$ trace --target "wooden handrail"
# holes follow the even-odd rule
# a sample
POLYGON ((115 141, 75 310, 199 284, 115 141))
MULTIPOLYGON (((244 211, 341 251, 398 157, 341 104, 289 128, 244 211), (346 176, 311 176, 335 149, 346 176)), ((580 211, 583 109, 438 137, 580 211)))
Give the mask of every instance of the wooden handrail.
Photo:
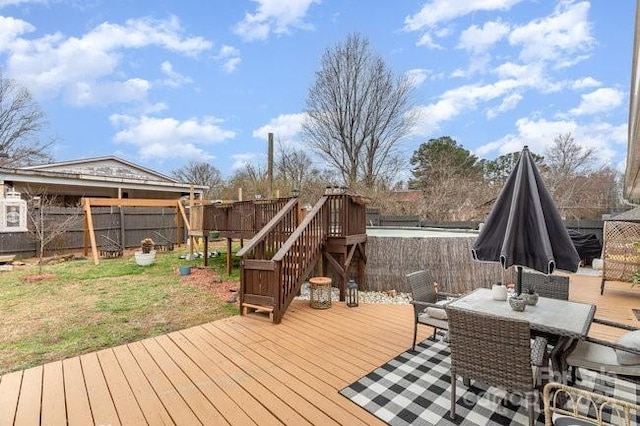
POLYGON ((288 213, 296 206, 297 206, 298 200, 297 198, 291 198, 287 203, 253 238, 249 242, 249 243, 237 252, 236 255, 241 257, 255 248, 278 224, 282 219, 288 213))
POLYGON ((324 195, 309 213, 305 217, 296 230, 289 237, 272 258, 273 261, 282 261, 285 256, 290 249, 308 225, 310 223, 316 218, 316 214, 320 211, 325 204, 328 199, 328 196, 324 195))

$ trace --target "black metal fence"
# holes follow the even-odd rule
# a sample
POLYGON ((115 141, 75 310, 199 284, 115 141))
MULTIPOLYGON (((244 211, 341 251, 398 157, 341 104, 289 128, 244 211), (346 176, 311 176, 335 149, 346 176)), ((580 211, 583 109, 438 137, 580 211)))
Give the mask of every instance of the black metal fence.
MULTIPOLYGON (((164 242, 159 240, 166 240, 176 243, 186 241, 186 231, 183 226, 181 237, 177 239, 176 208, 136 207, 93 207, 92 212, 93 224, 98 248, 116 243, 125 248, 138 247, 142 239, 150 237, 157 242, 164 242)), ((57 207, 50 207, 43 210, 43 217, 47 219, 45 223, 60 222, 70 216, 78 219, 67 230, 49 243, 45 249, 45 256, 61 251, 83 250, 84 244, 83 209, 74 207, 67 208, 57 207)), ((33 232, 22 232, 20 233, 0 233, 0 254, 14 254, 20 257, 31 257, 37 254, 38 241, 33 232)), ((40 213, 36 210, 33 216, 37 218, 40 213)), ((33 230, 33 223, 28 223, 29 229, 33 230)), ((46 233, 46 224, 44 228, 46 233)))

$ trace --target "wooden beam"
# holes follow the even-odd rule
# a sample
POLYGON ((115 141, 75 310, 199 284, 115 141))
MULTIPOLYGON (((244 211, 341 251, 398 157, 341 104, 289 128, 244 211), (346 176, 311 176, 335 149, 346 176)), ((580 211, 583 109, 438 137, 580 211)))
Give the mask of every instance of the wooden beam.
POLYGON ((83 198, 84 202, 89 202, 92 206, 103 207, 121 206, 128 207, 175 207, 179 200, 173 199, 169 200, 149 199, 125 199, 103 198, 83 198))
POLYGON ((226 241, 227 255, 226 259, 226 263, 227 275, 231 276, 232 270, 232 239, 227 237, 226 241))
POLYGON ((93 260, 95 265, 99 265, 99 259, 94 229, 93 224, 91 208, 92 206, 91 199, 84 199, 83 206, 85 211, 85 215, 87 222, 91 244, 93 260))
POLYGON ((349 267, 352 259, 357 247, 357 245, 352 245, 347 256, 345 260, 345 266, 344 264, 345 270, 348 270, 349 267))
POLYGON ((186 213, 182 204, 180 201, 177 201, 177 207, 181 214, 186 227, 188 232, 191 231, 191 227, 187 217, 186 213))

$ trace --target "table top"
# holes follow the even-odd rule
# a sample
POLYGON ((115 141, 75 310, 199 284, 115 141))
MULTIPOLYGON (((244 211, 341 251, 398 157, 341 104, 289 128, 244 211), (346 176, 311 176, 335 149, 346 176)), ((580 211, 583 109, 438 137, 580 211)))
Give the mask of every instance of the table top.
POLYGON ((507 300, 503 301, 493 300, 491 289, 480 288, 450 303, 451 306, 497 316, 528 321, 532 330, 551 333, 556 335, 582 339, 586 337, 595 314, 596 305, 540 297, 536 306, 527 305, 523 312, 514 311, 507 300))

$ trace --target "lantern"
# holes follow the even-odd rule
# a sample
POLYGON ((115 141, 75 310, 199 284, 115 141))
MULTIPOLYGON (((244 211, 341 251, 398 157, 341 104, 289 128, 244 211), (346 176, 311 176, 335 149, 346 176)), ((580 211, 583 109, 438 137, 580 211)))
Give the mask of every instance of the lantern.
POLYGON ((354 280, 350 279, 347 284, 346 303, 348 307, 358 307, 358 286, 354 280))

